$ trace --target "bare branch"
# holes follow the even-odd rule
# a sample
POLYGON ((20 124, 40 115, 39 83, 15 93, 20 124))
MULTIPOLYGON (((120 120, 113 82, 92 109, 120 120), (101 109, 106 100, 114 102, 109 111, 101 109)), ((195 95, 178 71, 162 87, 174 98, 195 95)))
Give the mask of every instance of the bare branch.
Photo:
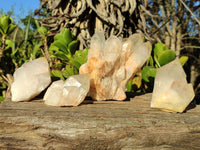
POLYGON ((192 32, 188 32, 184 34, 182 34, 182 37, 186 37, 184 36, 191 34, 198 33, 198 31, 194 31, 192 32))
MULTIPOLYGON (((167 18, 166 16, 165 12, 166 13, 162 5, 158 6, 160 7, 162 13, 163 19, 168 18, 166 20, 162 25, 160 28, 162 28, 166 23, 166 28, 170 36, 172 36, 172 32, 169 26, 170 17, 167 18)), ((156 32, 157 32, 157 31, 156 30, 156 32)), ((155 35, 155 32, 154 33, 155 35)))
POLYGON ((181 50, 186 49, 184 48, 189 48, 200 49, 200 46, 188 45, 186 45, 182 47, 181 50))
MULTIPOLYGON (((51 32, 57 33, 64 27, 70 28, 75 36, 79 37, 80 41, 80 45, 83 47, 89 43, 87 40, 91 40, 90 39, 93 33, 98 29, 104 30, 106 38, 113 34, 121 37, 125 36, 127 37, 131 35, 136 29, 140 29, 137 23, 141 19, 138 12, 132 13, 135 11, 137 4, 136 0, 99 0, 95 1, 91 0, 75 0, 77 1, 69 0, 61 0, 54 2, 54 0, 42 0, 42 5, 35 13, 40 16, 45 15, 42 10, 42 8, 47 8, 47 11, 50 15, 46 18, 41 17, 38 19, 43 26, 49 27, 51 32), (127 20, 127 14, 129 18, 127 20)), ((145 24, 143 22, 142 26, 145 24)))
POLYGON ((200 21, 198 19, 193 13, 190 9, 191 8, 187 7, 187 5, 181 0, 180 1, 184 6, 190 13, 194 18, 199 25, 200 27, 200 21))
POLYGON ((182 40, 189 39, 193 39, 200 40, 200 37, 185 37, 181 39, 184 39, 182 40))

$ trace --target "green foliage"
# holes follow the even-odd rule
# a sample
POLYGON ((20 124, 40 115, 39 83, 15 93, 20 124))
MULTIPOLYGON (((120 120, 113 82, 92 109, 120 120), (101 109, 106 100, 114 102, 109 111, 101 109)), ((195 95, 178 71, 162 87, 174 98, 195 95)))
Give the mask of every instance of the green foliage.
POLYGON ((132 90, 132 80, 134 79, 132 79, 127 83, 126 87, 127 86, 126 92, 131 92, 132 90))
POLYGON ((162 66, 166 64, 167 64, 172 61, 176 58, 175 53, 174 51, 170 50, 166 50, 162 52, 158 55, 157 59, 158 58, 159 65, 162 66))
POLYGON ((0 96, 0 102, 2 102, 5 98, 2 96, 0 96))
POLYGON ((32 32, 36 32, 36 31, 38 28, 39 27, 37 21, 38 23, 38 21, 34 19, 34 13, 30 12, 27 13, 29 14, 20 20, 20 21, 23 25, 23 26, 27 27, 25 26, 30 26, 31 33, 32 32))
POLYGON ((7 36, 11 34, 14 30, 16 27, 15 23, 14 25, 13 22, 12 18, 4 14, 2 14, 0 18, 0 32, 2 35, 6 35, 7 36))
POLYGON ((147 82, 150 82, 151 78, 155 78, 155 77, 157 70, 157 69, 151 66, 145 66, 142 71, 142 79, 147 82))
POLYGON ((64 78, 62 72, 58 70, 52 70, 51 75, 55 77, 58 77, 64 80, 64 78))
POLYGON ((70 65, 75 67, 77 70, 78 71, 81 65, 85 63, 86 63, 88 54, 88 48, 87 48, 83 50, 80 50, 76 51, 75 55, 73 57, 69 62, 70 65))
POLYGON ((59 71, 60 70, 52 70, 52 76, 58 77, 64 80, 70 76, 74 75, 79 73, 79 69, 82 64, 86 63, 87 59, 88 52, 88 48, 87 48, 83 50, 77 50, 75 53, 70 59, 63 70, 59 71))
POLYGON ((188 61, 188 57, 186 56, 182 56, 179 60, 182 66, 184 66, 187 61, 188 61))
POLYGON ((57 60, 57 62, 54 66, 61 62, 65 65, 63 69, 57 69, 55 66, 54 69, 52 71, 52 76, 58 77, 64 80, 69 77, 69 76, 74 75, 79 73, 79 69, 82 64, 86 63, 87 59, 88 51, 88 49, 81 50, 77 50, 78 46, 79 46, 79 42, 74 36, 69 29, 63 28, 59 34, 55 35, 54 40, 54 41, 50 46, 49 51, 50 49, 51 58, 54 58, 52 59, 57 60))
POLYGON ((55 35, 54 40, 54 41, 51 45, 49 49, 51 53, 51 57, 54 58, 58 59, 62 61, 69 61, 75 53, 78 47, 79 43, 79 42, 74 36, 69 29, 63 28, 59 34, 55 35))
POLYGON ((154 52, 154 56, 159 57, 157 56, 161 55, 159 54, 168 49, 168 46, 165 45, 161 43, 156 43, 158 44, 155 44, 153 51, 154 52))
POLYGON ((11 54, 12 61, 15 65, 14 71, 15 70, 19 67, 24 63, 28 61, 36 58, 42 56, 42 54, 40 50, 40 48, 43 44, 41 39, 37 39, 33 38, 33 37, 35 33, 31 32, 30 29, 30 19, 32 18, 29 18, 27 26, 24 28, 23 29, 21 33, 19 33, 20 28, 18 26, 17 30, 16 30, 12 40, 9 40, 13 42, 13 44, 12 49, 10 46, 10 49, 8 51, 9 54, 11 54), (16 40, 17 37, 16 36, 17 34, 21 34, 22 40, 18 42, 16 40))
POLYGON ((38 33, 43 37, 45 37, 48 32, 47 28, 46 28, 42 26, 38 28, 38 33))
POLYGON ((0 42, 1 47, 0 49, 2 53, 0 61, 0 91, 1 96, 0 99, 2 100, 5 98, 1 98, 2 93, 6 93, 5 92, 10 83, 7 77, 8 74, 13 74, 15 70, 19 67, 24 63, 32 59, 34 59, 41 56, 42 54, 40 51, 40 47, 41 47, 43 43, 42 43, 41 39, 35 39, 33 38, 34 32, 30 32, 30 18, 28 18, 26 27, 22 29, 13 24, 12 19, 12 18, 3 14, 0 18, 0 33, 2 39, 0 42))

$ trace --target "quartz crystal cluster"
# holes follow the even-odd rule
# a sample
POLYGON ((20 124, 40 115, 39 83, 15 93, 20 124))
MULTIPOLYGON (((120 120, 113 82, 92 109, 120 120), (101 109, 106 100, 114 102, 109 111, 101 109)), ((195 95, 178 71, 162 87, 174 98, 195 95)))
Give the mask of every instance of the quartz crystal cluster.
POLYGON ((112 36, 106 40, 102 32, 97 32, 92 38, 90 48, 88 54, 88 59, 86 63, 81 66, 79 70, 80 74, 88 73, 90 77, 90 87, 89 96, 96 100, 106 100, 110 99, 119 100, 123 100, 127 98, 125 92, 127 83, 143 65, 150 55, 151 46, 150 42, 143 42, 143 36, 140 34, 134 34, 127 39, 127 40, 123 42, 118 38, 116 36, 112 36))
POLYGON ((24 64, 14 72, 14 81, 11 86, 12 101, 28 101, 30 100, 41 93, 51 82, 50 72, 48 63, 46 59, 44 58, 39 58, 32 61, 28 62, 24 64))
MULTIPOLYGON (((77 106, 82 103, 87 95, 91 96, 94 100, 107 100, 111 99, 118 100, 123 100, 127 98, 125 92, 127 83, 143 65, 150 55, 151 51, 151 44, 148 42, 143 42, 143 37, 140 33, 131 35, 125 42, 115 36, 112 36, 106 40, 102 32, 98 32, 91 38, 91 45, 88 54, 88 59, 86 63, 81 66, 79 70, 80 74, 78 75, 70 76, 66 81, 60 80, 53 82, 46 92, 43 99, 44 99, 45 104, 55 106, 77 106)), ((157 70, 151 103, 151 107, 174 112, 183 112, 194 97, 194 92, 191 84, 188 84, 186 80, 186 75, 178 59, 175 60, 166 65, 163 66, 157 70)), ((48 63, 45 58, 39 58, 24 64, 14 72, 14 81, 11 86, 12 101, 28 101, 41 93, 44 89, 48 87, 51 82, 50 71, 48 63)))
POLYGON ((158 69, 157 73, 156 74, 153 92, 151 104, 151 107, 173 112, 183 112, 194 97, 194 93, 192 85, 187 83, 186 79, 186 75, 178 59, 175 59, 175 60, 169 63, 158 69))
POLYGON ((53 82, 51 86, 48 89, 43 98, 45 102, 45 104, 55 106, 78 106, 85 98, 86 97, 90 87, 90 83, 89 76, 86 74, 80 74, 82 75, 77 75, 71 76, 65 81, 61 80, 53 82))

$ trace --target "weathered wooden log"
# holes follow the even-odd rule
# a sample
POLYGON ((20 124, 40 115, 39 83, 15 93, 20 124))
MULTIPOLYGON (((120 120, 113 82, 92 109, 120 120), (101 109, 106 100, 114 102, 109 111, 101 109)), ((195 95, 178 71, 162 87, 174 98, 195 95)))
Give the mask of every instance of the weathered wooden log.
POLYGON ((95 101, 85 100, 81 106, 75 107, 54 107, 45 105, 41 100, 36 100, 29 102, 12 102, 8 99, 0 104, 0 149, 41 149, 57 149, 55 150, 78 149, 82 150, 85 149, 112 149, 116 150, 121 149, 125 150, 138 149, 200 149, 200 106, 198 105, 195 107, 182 114, 165 112, 150 108, 151 93, 140 96, 136 96, 126 101, 121 102, 117 101, 95 101))

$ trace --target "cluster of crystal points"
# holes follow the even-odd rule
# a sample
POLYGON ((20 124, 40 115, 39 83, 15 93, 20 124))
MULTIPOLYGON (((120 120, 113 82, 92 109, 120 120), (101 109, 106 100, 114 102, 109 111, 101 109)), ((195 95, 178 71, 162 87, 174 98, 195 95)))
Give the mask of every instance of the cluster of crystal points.
POLYGON ((192 84, 188 84, 186 80, 186 75, 178 59, 175 59, 175 60, 159 68, 156 74, 153 92, 151 104, 151 107, 173 112, 183 112, 194 97, 195 96, 192 84))
POLYGON ((87 63, 83 64, 80 68, 78 73, 83 74, 88 73, 90 76, 90 87, 89 96, 96 100, 108 100, 106 99, 123 100, 127 98, 125 92, 127 83, 143 65, 150 55, 151 46, 150 42, 143 42, 143 37, 140 33, 131 35, 124 43, 118 38, 116 36, 112 36, 106 40, 102 32, 97 32, 92 38, 90 48, 88 54, 88 58, 87 63))
MULTIPOLYGON (((141 34, 134 34, 125 41, 123 43, 118 37, 112 36, 106 41, 103 32, 98 32, 91 38, 91 46, 88 53, 88 61, 79 68, 80 75, 71 76, 65 81, 60 80, 53 82, 46 92, 43 99, 44 99, 45 104, 55 106, 78 106, 86 98, 87 94, 96 100, 106 100, 110 99, 119 100, 124 100, 126 97, 125 92, 127 83, 135 74, 138 70, 143 65, 150 55, 151 44, 148 42, 143 42, 143 38, 141 34)), ((194 97, 194 92, 191 84, 188 84, 186 80, 186 75, 178 59, 176 59, 170 63, 159 68, 156 75, 151 104, 151 107, 174 112, 183 112, 194 97)), ((14 72, 14 81, 11 87, 12 101, 28 101, 41 93, 44 89, 48 87, 51 82, 50 71, 48 63, 45 58, 39 58, 24 64, 14 72)))
MULTIPOLYGON (((143 43, 143 36, 140 34, 134 34, 128 38, 125 42, 123 42, 115 36, 111 36, 109 39, 105 40, 104 34, 101 32, 97 32, 92 38, 91 42, 91 46, 88 53, 88 61, 80 67, 80 75, 71 76, 65 81, 57 81, 53 82, 51 86, 47 90, 44 97, 45 104, 56 106, 76 106, 80 104, 84 99, 88 93, 93 99, 100 100, 114 99, 117 100, 124 100, 126 97, 125 93, 126 87, 127 82, 133 77, 138 70, 146 61, 150 54, 150 50, 151 44, 148 42, 143 43)), ((14 76, 14 82, 11 87, 12 101, 27 101, 33 98, 42 92, 51 82, 50 75, 49 67, 47 61, 43 58, 39 58, 24 64, 19 69, 15 71, 14 76)))
POLYGON ((32 61, 28 62, 24 64, 14 72, 14 81, 11 86, 11 92, 12 96, 11 100, 14 101, 28 101, 30 100, 41 93, 51 82, 50 71, 48 63, 46 59, 44 58, 39 58, 32 61))
POLYGON ((71 76, 65 81, 61 80, 53 82, 46 92, 43 99, 44 99, 45 103, 45 104, 55 106, 78 106, 85 98, 86 97, 89 90, 90 84, 89 76, 87 74, 83 74, 81 75, 77 75, 71 76))

